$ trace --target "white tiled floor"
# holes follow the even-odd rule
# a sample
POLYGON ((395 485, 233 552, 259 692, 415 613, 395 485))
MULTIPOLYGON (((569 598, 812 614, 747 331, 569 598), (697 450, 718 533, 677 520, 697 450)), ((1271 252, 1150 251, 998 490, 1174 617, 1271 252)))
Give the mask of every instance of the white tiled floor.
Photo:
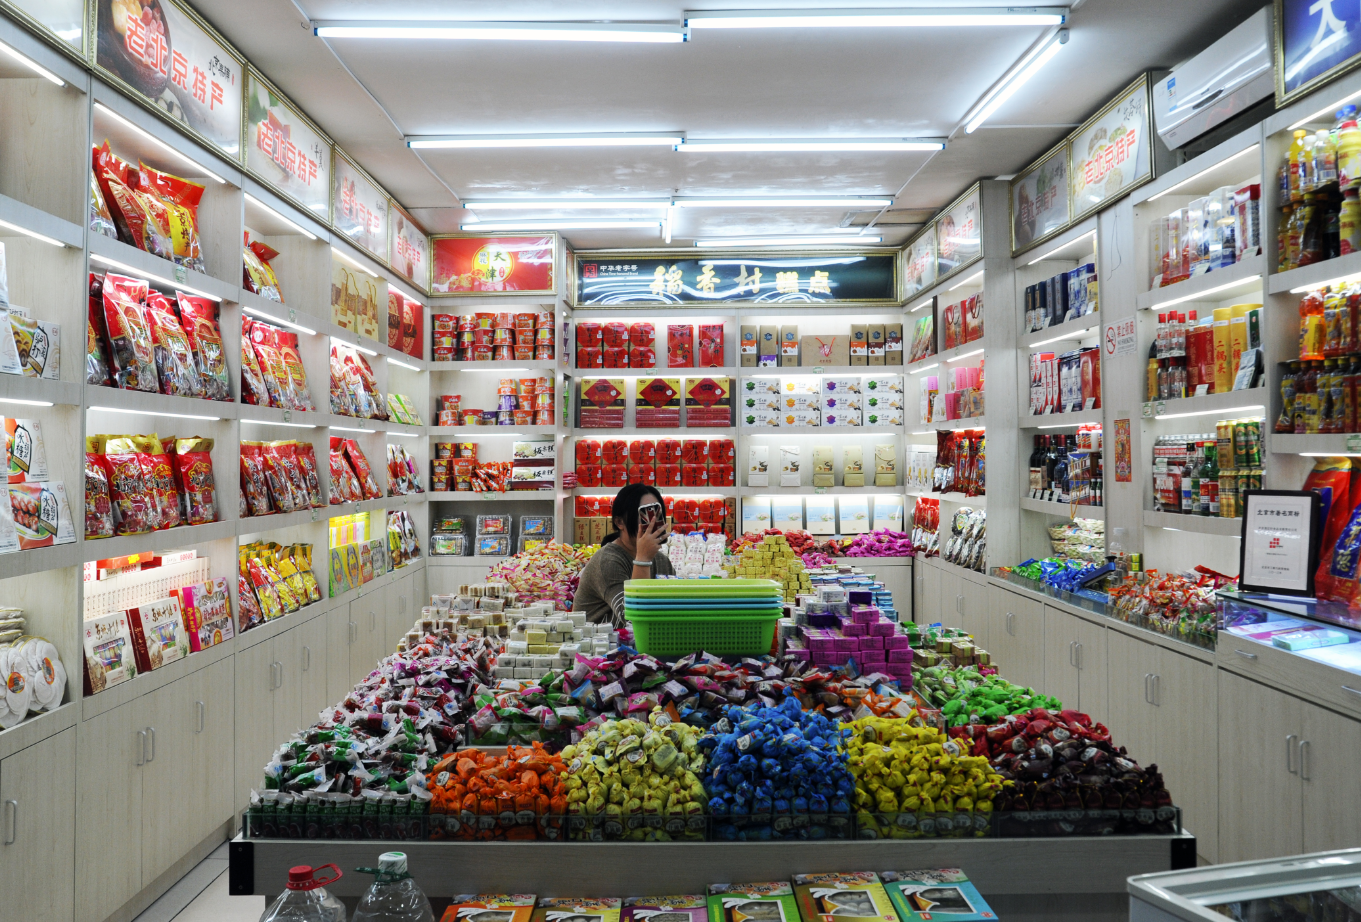
POLYGON ((227 849, 225 843, 187 874, 159 899, 138 916, 135 922, 258 922, 265 910, 265 896, 232 897, 228 894, 227 849))

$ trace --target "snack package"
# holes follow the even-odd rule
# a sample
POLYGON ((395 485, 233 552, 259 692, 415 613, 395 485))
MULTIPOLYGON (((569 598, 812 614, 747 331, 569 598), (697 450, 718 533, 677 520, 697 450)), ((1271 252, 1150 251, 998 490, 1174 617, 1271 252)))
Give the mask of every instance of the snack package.
POLYGON ((5 436, 5 446, 8 457, 8 479, 10 483, 46 481, 50 475, 40 421, 35 419, 20 419, 6 416, 3 421, 5 436))
POLYGON ((207 272, 202 254, 197 222, 197 209, 204 191, 203 185, 152 168, 139 160, 138 179, 138 190, 149 197, 156 198, 164 209, 167 233, 172 252, 170 258, 178 265, 200 272, 207 272))
POLYGON ((139 671, 145 673, 186 658, 191 651, 179 600, 173 596, 131 608, 127 611, 129 628, 132 636, 134 655, 139 671))
POLYGON ((151 333, 161 393, 176 396, 199 398, 204 396, 203 380, 200 375, 189 340, 181 327, 173 305, 164 295, 153 291, 147 296, 146 315, 151 333))
POLYGON ((204 582, 170 590, 179 601, 191 652, 199 652, 229 640, 235 636, 235 627, 231 616, 230 603, 226 579, 220 577, 204 582))
POLYGON ((130 629, 126 612, 118 611, 84 621, 85 693, 92 695, 134 678, 138 672, 135 660, 130 629))
POLYGON ((166 260, 173 260, 175 254, 169 226, 170 221, 168 205, 154 195, 138 190, 129 184, 132 173, 122 161, 109 155, 101 180, 101 186, 106 193, 106 202, 119 228, 120 236, 127 243, 166 260))
POLYGON ((305 476, 297 459, 296 449, 298 442, 287 440, 269 443, 269 448, 278 458, 283 471, 287 478, 289 488, 294 500, 295 508, 299 510, 309 508, 311 504, 311 495, 307 485, 305 476))
POLYGON ((259 560, 253 559, 247 563, 247 574, 261 613, 266 622, 282 616, 285 612, 274 580, 259 560))
POLYGON ((275 330, 275 342, 291 386, 291 394, 296 406, 292 408, 308 411, 313 411, 317 408, 310 394, 306 373, 298 348, 298 338, 297 333, 275 330))
POLYGON ((344 438, 331 437, 329 456, 329 465, 331 481, 330 492, 330 503, 335 504, 360 501, 364 498, 357 476, 345 456, 344 438))
POLYGON ((144 482, 154 498, 158 511, 157 521, 154 527, 158 530, 176 527, 182 524, 179 497, 175 484, 174 471, 159 439, 154 434, 147 436, 136 436, 133 440, 138 449, 140 462, 143 470, 144 482))
POLYGON ((306 442, 295 442, 295 454, 307 493, 309 505, 314 508, 319 508, 324 505, 319 484, 319 473, 313 445, 306 442))
POLYGON ((26 365, 20 361, 11 317, 17 317, 8 310, 0 308, 0 373, 18 375, 26 373, 26 365))
POLYGON ((346 374, 344 358, 337 345, 332 345, 329 362, 330 372, 330 412, 341 415, 354 416, 358 415, 354 399, 346 385, 346 374))
POLYGON ((105 322, 103 308, 102 294, 103 278, 90 273, 90 293, 88 298, 86 352, 86 369, 85 384, 97 386, 112 386, 109 370, 108 360, 105 354, 103 343, 107 337, 104 333, 105 322))
POLYGON ((112 537, 115 532, 112 502, 110 492, 108 471, 103 462, 98 437, 88 437, 84 468, 85 478, 85 539, 112 537))
POLYGON ((59 482, 9 484, 9 500, 20 550, 47 547, 75 542, 75 534, 63 484, 59 482))
POLYGON ((620 922, 621 900, 617 898, 570 898, 540 898, 532 916, 533 922, 620 922))
POLYGON ((635 897, 624 898, 621 914, 621 922, 708 922, 706 897, 702 895, 669 895, 665 896, 635 897))
POLYGON ((143 305, 148 293, 148 284, 143 281, 106 273, 102 289, 103 301, 115 381, 119 388, 152 392, 159 391, 153 344, 143 305))
POLYGON ((214 444, 212 439, 195 437, 175 440, 175 462, 185 500, 187 524, 196 525, 217 521, 214 472, 210 453, 214 444))
POLYGON ((59 378, 60 358, 60 330, 59 325, 37 320, 23 315, 14 310, 8 312, 15 353, 25 376, 54 380, 59 378))
POLYGON ((155 530, 160 518, 160 512, 152 489, 147 484, 139 452, 132 436, 113 436, 105 440, 103 456, 108 469, 111 498, 116 515, 116 534, 121 535, 145 534, 155 530))
POLYGON ((264 622, 264 618, 245 571, 238 575, 238 628, 241 633, 264 622))
POLYGON ((708 888, 709 922, 799 922, 798 906, 789 883, 784 881, 769 882, 744 884, 711 884, 708 888))
POLYGON ((887 892, 874 872, 834 872, 817 874, 796 874, 791 878, 803 922, 833 922, 837 920, 858 920, 862 922, 899 922, 887 892))
POLYGON ((536 898, 533 894, 503 894, 491 895, 466 894, 454 896, 439 922, 531 922, 536 898))
POLYGON ((118 231, 105 201, 103 192, 92 170, 90 181, 90 194, 88 224, 90 232, 117 239, 118 231))
POLYGON ((377 485, 366 457, 355 439, 345 439, 344 444, 346 457, 358 479, 362 492, 362 499, 375 499, 380 498, 384 495, 377 485))
POLYGON ((279 331, 271 325, 258 321, 252 324, 250 337, 251 345, 269 397, 269 406, 288 409, 298 409, 298 401, 293 392, 292 380, 284 364, 282 356, 278 348, 276 335, 279 331))
POLYGON ((249 516, 270 515, 273 510, 270 504, 268 482, 266 478, 265 467, 261 442, 242 442, 240 447, 241 491, 247 502, 249 516))
POLYGON ((256 353, 251 342, 252 332, 255 322, 243 314, 241 326, 241 396, 244 403, 271 407, 271 396, 256 357, 256 353))
POLYGON ((290 513, 296 510, 298 497, 291 483, 290 477, 284 467, 284 457, 278 447, 280 442, 258 443, 271 502, 274 509, 282 513, 290 513))
POLYGON ((128 167, 126 163, 111 152, 110 144, 106 138, 104 144, 92 147, 92 176, 101 193, 101 198, 115 226, 116 232, 114 236, 128 243, 133 241, 125 221, 112 195, 112 183, 117 182, 126 186, 128 177, 128 167))
POLYGON ((209 299, 177 292, 176 296, 184 333, 193 352, 195 366, 199 372, 206 399, 231 402, 232 397, 227 363, 217 316, 217 305, 209 299))
POLYGON ((880 877, 901 922, 928 920, 934 922, 993 922, 998 918, 961 869, 954 868, 931 869, 888 872, 880 872, 880 877))
POLYGON ((269 261, 278 256, 278 252, 258 241, 252 242, 247 231, 244 235, 243 256, 243 286, 249 291, 274 302, 283 303, 282 293, 269 261))

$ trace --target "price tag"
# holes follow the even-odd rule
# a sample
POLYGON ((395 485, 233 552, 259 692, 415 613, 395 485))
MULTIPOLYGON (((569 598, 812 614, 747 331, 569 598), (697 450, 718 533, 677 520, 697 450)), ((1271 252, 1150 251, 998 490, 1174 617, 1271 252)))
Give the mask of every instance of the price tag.
POLYGON ((814 490, 815 494, 826 494, 828 488, 824 487, 815 487, 814 490))
POLYGON ((1161 416, 1165 414, 1166 408, 1164 401, 1158 401, 1155 405, 1155 415, 1161 416))
POLYGON ((1208 393, 1208 388, 1209 386, 1206 382, 1201 384, 1197 385, 1194 396, 1206 396, 1208 393))
POLYGON ((1141 414, 1143 418, 1152 418, 1154 414, 1154 405, 1150 403, 1144 403, 1142 407, 1142 412, 1141 414))
POLYGON ((820 374, 824 373, 824 366, 815 366, 811 371, 816 374, 820 374))
POLYGON ((1095 409, 1096 398, 1092 397, 1088 397, 1085 402, 1084 407, 1085 410, 1091 410, 1095 409))
POLYGON ((357 422, 357 428, 361 429, 365 429, 365 420, 359 419, 357 422))
POLYGON ((1361 452, 1361 434, 1353 434, 1348 436, 1346 443, 1347 449, 1350 452, 1361 452))
POLYGON ((319 510, 316 508, 311 508, 311 521, 315 522, 319 521, 319 510))
POLYGON ((295 309, 289 307, 288 313, 290 322, 296 322, 297 317, 297 313, 295 309))
POLYGON ((287 409, 283 411, 283 421, 287 423, 292 421, 291 410, 287 409))
POLYGON ((187 271, 185 267, 176 265, 174 268, 174 273, 176 281, 182 283, 187 282, 187 271))

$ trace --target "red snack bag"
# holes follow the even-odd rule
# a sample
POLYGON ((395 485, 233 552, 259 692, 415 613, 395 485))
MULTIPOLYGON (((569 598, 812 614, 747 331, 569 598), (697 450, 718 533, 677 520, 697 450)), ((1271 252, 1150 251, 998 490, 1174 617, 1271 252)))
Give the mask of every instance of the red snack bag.
POLYGON ((155 196, 136 190, 113 176, 106 173, 106 180, 113 197, 107 201, 113 211, 122 218, 123 224, 120 228, 120 237, 124 228, 127 233, 126 242, 156 256, 169 260, 174 259, 174 247, 170 235, 168 205, 155 196))
POLYGON ((132 437, 118 436, 107 439, 103 455, 110 473, 109 480, 111 499, 117 514, 116 532, 120 535, 146 534, 153 531, 159 516, 151 491, 147 486, 137 448, 132 437))
POLYGON ((699 324, 699 367, 722 367, 724 363, 724 328, 722 324, 699 324))
POLYGON ((105 275, 102 291, 115 383, 119 388, 152 392, 158 391, 154 350, 143 304, 148 294, 148 284, 144 281, 110 274, 105 275))
POLYGON ((210 452, 214 443, 212 439, 194 437, 175 441, 175 462, 187 511, 186 517, 188 525, 197 525, 217 521, 215 490, 215 480, 210 452))
POLYGON ((345 458, 343 439, 332 436, 329 454, 329 464, 331 480, 330 496, 329 503, 334 504, 359 501, 363 498, 357 477, 345 458))
POLYGON ((605 465, 602 469, 602 486, 607 487, 620 487, 624 486, 628 483, 626 466, 622 464, 605 465))
POLYGON ((574 446, 575 458, 578 464, 597 462, 601 459, 602 445, 597 439, 582 438, 576 441, 574 446))
POLYGON ((154 435, 136 436, 132 439, 138 450, 139 461, 142 467, 144 484, 154 499, 157 511, 156 529, 161 530, 179 526, 182 522, 178 492, 175 485, 174 472, 159 439, 154 435))
POLYGON ((131 243, 133 238, 117 202, 112 196, 112 184, 116 182, 126 186, 128 182, 128 164, 112 153, 108 140, 102 144, 92 148, 92 173, 102 193, 105 203, 116 226, 119 238, 127 243, 131 243))
POLYGON ((321 494, 319 483, 319 471, 313 445, 306 442, 295 442, 295 453, 307 492, 309 505, 314 508, 318 508, 324 505, 321 494))
POLYGON ((696 464, 705 465, 709 460, 709 442, 705 440, 693 439, 687 439, 682 442, 680 459, 683 463, 692 465, 696 464))
POLYGON ((629 326, 628 340, 630 347, 652 347, 655 342, 655 333, 653 324, 649 322, 634 322, 629 326))
POLYGON ((728 487, 735 486, 735 466, 731 464, 723 464, 711 463, 709 467, 709 485, 717 487, 728 487))
POLYGON ((353 439, 345 439, 344 444, 346 456, 352 467, 362 489, 362 499, 374 499, 381 498, 383 494, 373 477, 371 468, 358 443, 353 439))
POLYGON ((291 392, 296 405, 292 408, 308 411, 314 411, 316 407, 309 390, 306 373, 298 348, 298 339, 297 334, 276 329, 274 336, 284 368, 287 373, 291 386, 291 392))
POLYGON ((307 485, 297 458, 295 441, 284 440, 269 443, 266 449, 267 465, 271 457, 276 458, 281 469, 295 509, 300 510, 309 508, 311 500, 307 485))
POLYGON ((87 301, 86 384, 97 386, 112 386, 108 361, 105 354, 103 343, 108 339, 105 324, 102 293, 103 277, 90 273, 90 287, 87 301))
POLYGON ((161 393, 169 395, 203 399, 204 390, 190 343, 181 326, 171 302, 161 293, 153 291, 147 294, 146 314, 151 334, 161 393))
POLYGON ((272 513, 262 451, 262 442, 242 442, 240 448, 241 490, 247 501, 248 515, 255 516, 268 515, 272 513))
POLYGON ((598 487, 602 485, 603 474, 601 465, 597 463, 590 463, 586 464, 579 464, 576 469, 578 486, 585 487, 598 487))
POLYGON ((595 322, 578 322, 576 326, 576 343, 578 347, 600 347, 602 343, 602 324, 595 322))
POLYGON ((654 465, 650 464, 630 464, 627 469, 628 482, 655 485, 656 479, 656 469, 654 465))
POLYGON ((656 364, 655 348, 649 347, 631 346, 628 351, 628 367, 639 368, 653 368, 656 364))
POLYGON ((268 324, 257 321, 252 325, 250 339, 253 350, 269 396, 269 404, 278 408, 297 409, 297 400, 293 393, 292 382, 276 344, 276 329, 268 324))
POLYGON ((656 459, 658 464, 679 464, 682 459, 682 451, 680 439, 658 439, 656 445, 656 459))
POLYGON ((628 323, 617 321, 602 323, 602 344, 607 349, 622 349, 626 351, 630 343, 628 323))
POLYGON ((243 314, 242 319, 241 342, 241 394, 243 402, 263 406, 271 406, 270 393, 256 358, 256 354, 251 342, 253 328, 256 324, 243 314))
POLYGON ((608 439, 603 444, 602 459, 603 464, 623 464, 628 460, 629 454, 628 443, 620 439, 608 439))
POLYGON ((152 168, 139 160, 138 190, 158 200, 166 210, 166 223, 172 251, 171 257, 175 263, 200 272, 207 272, 201 250, 197 219, 197 209, 204 191, 203 185, 152 168))
POLYGON ((708 476, 708 469, 705 464, 685 463, 682 467, 682 486, 691 487, 704 487, 709 485, 708 476))
POLYGON ((668 336, 667 349, 668 367, 675 368, 687 368, 694 367, 694 329, 692 325, 684 324, 670 324, 668 328, 668 336))
POLYGON ((87 450, 85 456, 85 535, 87 539, 113 536, 115 532, 112 501, 109 482, 109 468, 101 452, 101 437, 87 437, 87 450))
POLYGON ((177 292, 176 296, 184 332, 192 350, 206 399, 228 401, 232 400, 228 368, 217 317, 217 306, 209 299, 177 292))
POLYGON ((282 513, 291 513, 297 509, 297 499, 295 491, 291 487, 289 477, 283 466, 283 459, 274 442, 260 443, 260 455, 271 502, 275 510, 282 513))
POLYGON ((657 474, 656 485, 662 487, 678 487, 682 485, 681 465, 669 463, 657 463, 656 468, 657 474))
POLYGON ((655 443, 649 439, 638 439, 628 444, 628 459, 635 464, 655 464, 656 454, 655 443))

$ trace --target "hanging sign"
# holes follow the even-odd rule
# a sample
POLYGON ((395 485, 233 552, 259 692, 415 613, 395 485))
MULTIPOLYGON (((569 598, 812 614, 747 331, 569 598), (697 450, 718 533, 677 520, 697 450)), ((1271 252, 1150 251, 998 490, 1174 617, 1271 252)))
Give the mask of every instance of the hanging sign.
POLYGON ((1010 205, 1012 229, 1012 249, 1014 254, 1030 246, 1048 239, 1069 225, 1069 185, 1068 180, 1069 148, 1066 142, 1057 147, 1010 183, 1010 205))
POLYGON ((244 64, 193 11, 174 0, 151 0, 143 5, 122 0, 96 0, 96 67, 172 120, 235 160, 240 159, 244 64))
POLYGON ((1275 0, 1275 51, 1276 97, 1278 106, 1284 105, 1361 64, 1361 0, 1275 0))
POLYGON ((1106 358, 1112 358, 1116 356, 1137 354, 1137 340, 1136 323, 1134 318, 1127 318, 1105 326, 1102 339, 1102 347, 1106 358))
POLYGON ((576 304, 605 305, 640 303, 719 303, 732 302, 795 303, 896 302, 896 254, 848 254, 735 256, 679 258, 612 254, 578 255, 576 267, 576 304))
POLYGON ((937 272, 937 266, 934 227, 928 226, 908 246, 904 251, 904 297, 908 298, 935 283, 937 272))
POLYGON ((388 196, 339 150, 335 148, 333 160, 332 217, 333 227, 352 242, 380 260, 386 256, 388 225, 388 196))
POLYGON ((390 200, 390 223, 388 265, 397 273, 423 290, 428 286, 430 266, 430 248, 428 238, 412 217, 394 200, 390 200))
POLYGON ((556 275, 554 271, 554 257, 557 247, 556 234, 525 237, 445 236, 432 238, 433 263, 432 294, 521 294, 528 293, 553 294, 556 290, 556 275))
POLYGON ((329 223, 331 150, 332 144, 301 115, 253 69, 247 72, 247 106, 246 165, 249 171, 276 191, 290 199, 323 223, 329 223))
MULTIPOLYGON (((1244 515, 1240 557, 1240 590, 1247 592, 1262 592, 1292 595, 1313 596, 1321 535, 1322 496, 1314 491, 1249 490, 1242 494, 1244 515)), ((1337 577, 1355 580, 1359 559, 1356 552, 1345 555, 1335 555, 1331 567, 1337 577)), ((1356 547, 1361 536, 1344 534, 1338 543, 1356 547)))
POLYGON ((1071 164, 1070 179, 1073 220, 1077 220, 1126 193, 1152 177, 1152 140, 1147 76, 1142 76, 1071 136, 1071 164))
POLYGON ((981 256, 981 225, 979 188, 976 186, 967 192, 935 219, 935 229, 938 275, 942 279, 981 256))
POLYGON ((11 7, 19 13, 20 17, 38 25, 41 29, 73 49, 83 57, 85 27, 85 0, 5 0, 4 5, 11 7))

